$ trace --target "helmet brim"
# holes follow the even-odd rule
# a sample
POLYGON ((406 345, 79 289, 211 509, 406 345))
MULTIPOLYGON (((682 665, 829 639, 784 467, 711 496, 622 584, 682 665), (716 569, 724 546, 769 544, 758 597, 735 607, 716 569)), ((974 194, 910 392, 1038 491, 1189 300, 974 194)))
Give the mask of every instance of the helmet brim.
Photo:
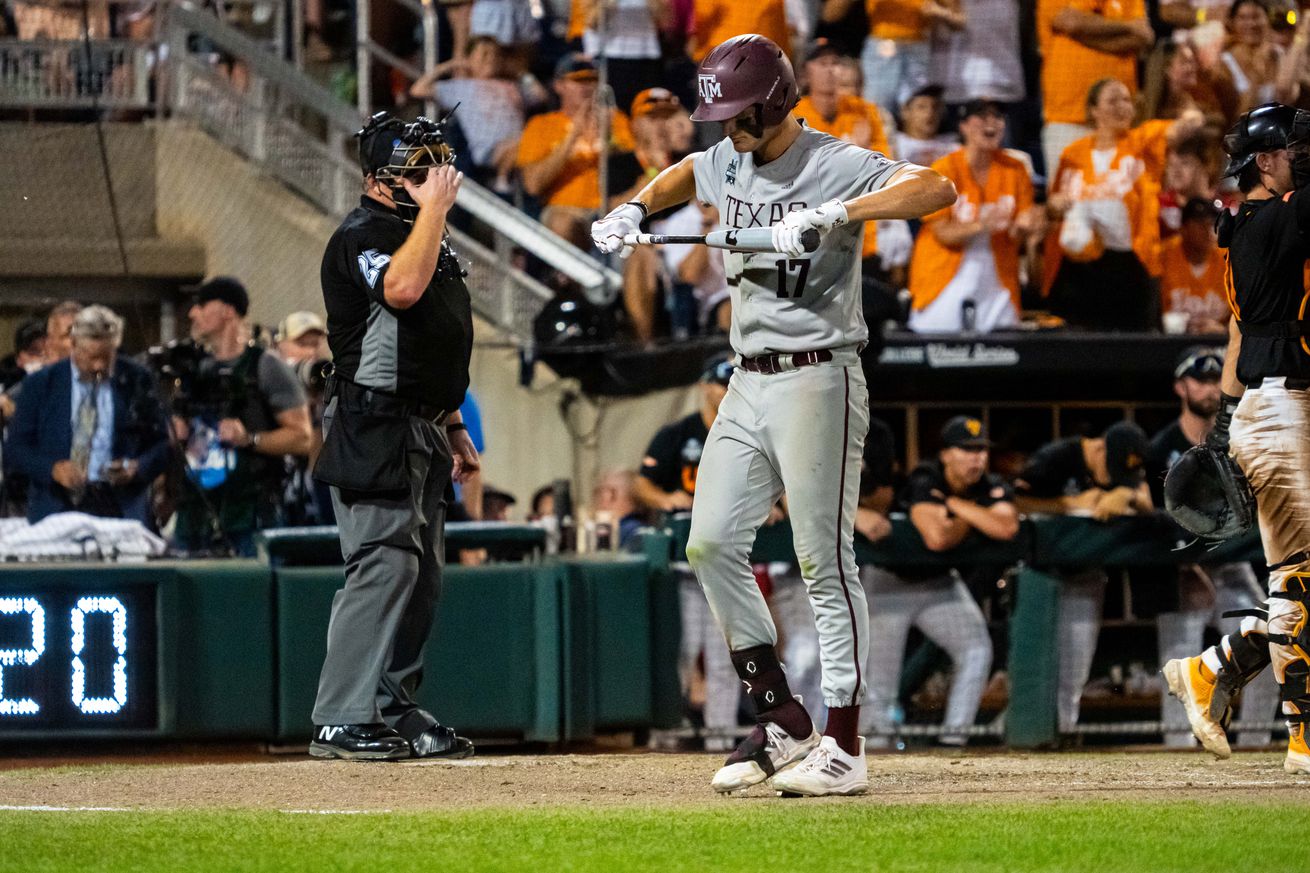
POLYGON ((702 101, 697 107, 690 117, 693 122, 724 122, 737 116, 750 104, 737 102, 722 102, 707 104, 702 101))

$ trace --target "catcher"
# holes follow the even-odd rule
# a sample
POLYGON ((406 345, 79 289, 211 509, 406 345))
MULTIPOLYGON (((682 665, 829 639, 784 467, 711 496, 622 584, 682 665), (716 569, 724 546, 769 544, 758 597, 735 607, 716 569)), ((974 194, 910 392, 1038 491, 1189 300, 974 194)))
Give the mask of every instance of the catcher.
POLYGON ((1240 630, 1196 657, 1169 661, 1163 669, 1171 693, 1182 701, 1194 732, 1208 750, 1223 758, 1231 754, 1223 726, 1230 702, 1237 691, 1272 662, 1290 734, 1285 771, 1310 775, 1306 730, 1310 715, 1310 439, 1310 329, 1303 317, 1309 294, 1304 279, 1310 252, 1310 112, 1268 103, 1240 117, 1223 141, 1229 160, 1225 175, 1235 176, 1247 199, 1234 215, 1222 212, 1218 226, 1219 244, 1229 252, 1225 291, 1233 314, 1221 384, 1221 407, 1207 443, 1191 450, 1173 467, 1165 484, 1166 509, 1189 531, 1221 540, 1247 529, 1256 515, 1270 572, 1266 609, 1247 611, 1240 630))

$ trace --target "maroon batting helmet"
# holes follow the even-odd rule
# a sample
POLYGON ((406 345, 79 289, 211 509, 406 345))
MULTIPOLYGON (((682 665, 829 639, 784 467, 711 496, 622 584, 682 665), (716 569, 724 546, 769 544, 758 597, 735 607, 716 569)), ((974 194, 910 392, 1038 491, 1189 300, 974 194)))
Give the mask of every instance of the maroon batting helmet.
POLYGON ((700 64, 698 70, 699 103, 691 118, 695 121, 727 121, 753 105, 759 105, 761 122, 766 128, 784 121, 799 98, 792 64, 780 47, 768 38, 757 34, 745 34, 727 40, 712 49, 700 64))

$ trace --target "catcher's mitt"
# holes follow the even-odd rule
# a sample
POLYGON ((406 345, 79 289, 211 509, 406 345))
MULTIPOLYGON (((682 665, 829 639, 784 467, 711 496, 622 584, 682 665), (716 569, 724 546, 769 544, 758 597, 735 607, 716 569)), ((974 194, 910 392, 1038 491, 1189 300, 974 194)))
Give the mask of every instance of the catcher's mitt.
POLYGON ((1235 461, 1222 450, 1203 444, 1188 450, 1171 468, 1164 482, 1165 509, 1180 526, 1199 537, 1219 541, 1239 536, 1251 528, 1256 516, 1256 502, 1248 481, 1235 461))

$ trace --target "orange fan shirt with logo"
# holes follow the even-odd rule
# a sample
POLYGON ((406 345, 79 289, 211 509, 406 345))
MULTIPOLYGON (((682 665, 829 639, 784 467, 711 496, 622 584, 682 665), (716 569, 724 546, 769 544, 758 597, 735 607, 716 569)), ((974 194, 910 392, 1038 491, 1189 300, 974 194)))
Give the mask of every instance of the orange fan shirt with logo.
MULTIPOLYGON (((801 99, 793 110, 794 115, 804 120, 809 127, 837 138, 866 147, 893 158, 878 107, 856 96, 851 95, 839 98, 836 115, 830 120, 823 117, 808 96, 801 99)), ((867 258, 877 253, 876 223, 866 223, 861 258, 867 258)))
MULTIPOLYGON (((580 140, 553 183, 540 197, 543 205, 600 209, 599 175, 599 151, 591 145, 580 140)), ((520 167, 535 163, 549 156, 567 136, 572 122, 568 115, 560 111, 536 115, 528 121, 521 138, 516 163, 520 167)), ((634 143, 626 116, 617 111, 612 114, 611 129, 611 150, 633 151, 634 143)))
POLYGON ((926 23, 922 10, 924 0, 866 0, 865 6, 867 19, 870 25, 870 34, 873 38, 900 41, 920 41, 926 37, 926 23))
POLYGON ((1045 122, 1086 124, 1085 104, 1088 90, 1096 81, 1105 78, 1117 78, 1135 94, 1137 77, 1137 62, 1134 55, 1121 55, 1104 52, 1086 46, 1067 35, 1053 33, 1050 23, 1060 11, 1067 8, 1098 15, 1109 20, 1130 21, 1146 18, 1143 0, 1038 0, 1037 18, 1039 47, 1042 55, 1042 90, 1045 122))
MULTIPOLYGON (((1120 139, 1106 175, 1098 176, 1093 161, 1093 137, 1085 137, 1074 142, 1063 153, 1049 194, 1069 194, 1074 200, 1095 199, 1121 199, 1125 204, 1131 226, 1132 249, 1150 275, 1159 276, 1159 253, 1158 188, 1146 173, 1145 162, 1138 151, 1136 139, 1130 135, 1120 139)), ((1059 242, 1061 223, 1056 221, 1045 244, 1043 294, 1048 294, 1063 259, 1063 251, 1059 242)))
POLYGON ((787 55, 791 56, 790 32, 786 18, 784 0, 698 0, 694 0, 693 46, 692 59, 699 62, 717 45, 735 36, 752 33, 763 35, 777 44, 787 55))
POLYGON ((931 167, 955 183, 958 196, 954 204, 927 216, 917 237, 910 267, 909 288, 914 309, 922 310, 935 300, 957 274, 964 256, 964 247, 949 247, 938 240, 932 226, 947 219, 965 223, 977 221, 981 213, 992 212, 1007 216, 1005 228, 989 237, 999 280, 1011 294, 1016 310, 1020 308, 1019 270, 1021 243, 1009 235, 1009 227, 1015 218, 1032 207, 1034 200, 1032 180, 1025 162, 1003 151, 996 152, 983 185, 975 178, 968 162, 966 150, 962 148, 936 161, 931 167))
POLYGON ((1216 247, 1211 251, 1199 274, 1184 253, 1181 236, 1175 236, 1161 245, 1161 291, 1163 312, 1185 312, 1193 317, 1226 322, 1230 313, 1224 290, 1226 262, 1223 252, 1216 247))

